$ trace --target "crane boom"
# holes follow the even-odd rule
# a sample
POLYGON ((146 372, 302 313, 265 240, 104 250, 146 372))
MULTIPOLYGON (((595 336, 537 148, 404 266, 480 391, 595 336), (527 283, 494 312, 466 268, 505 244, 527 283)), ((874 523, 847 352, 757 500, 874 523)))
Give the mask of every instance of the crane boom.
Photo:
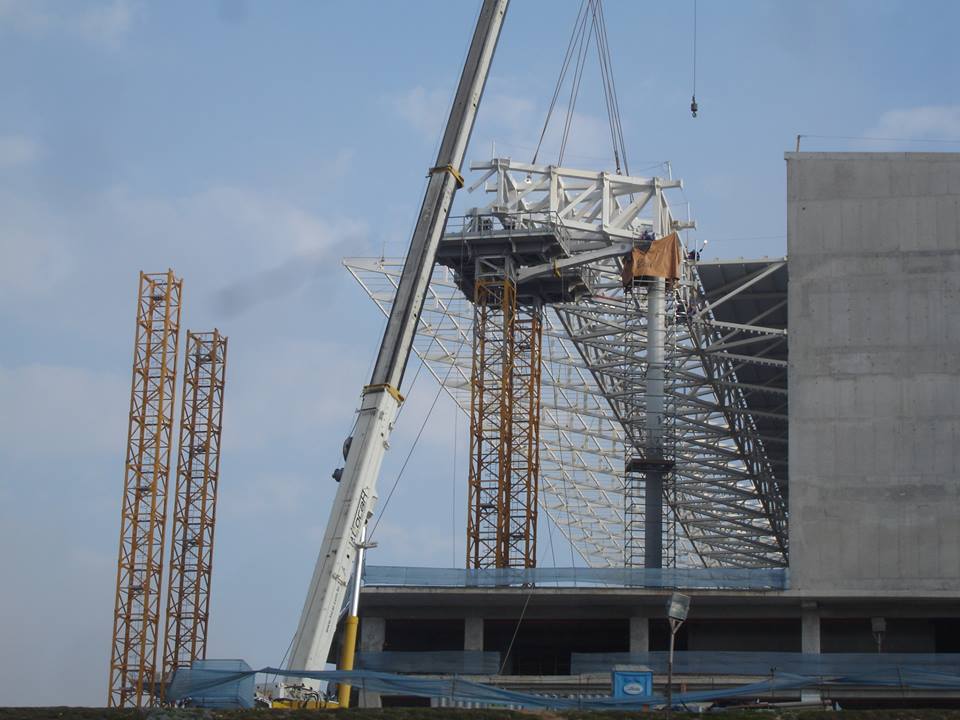
POLYGON ((435 260, 438 243, 444 231, 455 191, 463 182, 459 174, 507 8, 510 0, 484 0, 436 161, 431 174, 370 383, 363 388, 362 400, 353 435, 344 445, 345 463, 288 661, 288 670, 320 670, 326 662, 364 527, 372 514, 377 498, 376 481, 402 399, 400 386, 410 353, 435 260))

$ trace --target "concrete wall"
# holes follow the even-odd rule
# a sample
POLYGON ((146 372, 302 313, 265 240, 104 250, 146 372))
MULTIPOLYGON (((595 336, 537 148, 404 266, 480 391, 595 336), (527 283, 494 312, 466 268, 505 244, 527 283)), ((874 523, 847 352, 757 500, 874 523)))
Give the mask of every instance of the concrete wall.
POLYGON ((792 589, 830 594, 845 591, 960 591, 960 227, 960 154, 788 153, 787 158, 788 189, 790 456, 790 565, 792 589))

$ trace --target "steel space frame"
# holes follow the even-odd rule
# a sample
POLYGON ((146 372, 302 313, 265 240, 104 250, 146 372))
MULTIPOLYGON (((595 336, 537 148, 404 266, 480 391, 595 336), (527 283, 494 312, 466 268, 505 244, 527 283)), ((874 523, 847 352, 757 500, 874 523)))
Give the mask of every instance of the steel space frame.
MULTIPOLYGON (((545 266, 519 269, 520 280, 576 272, 589 290, 573 301, 554 304, 544 313, 542 392, 540 505, 590 566, 616 566, 624 564, 624 460, 627 445, 638 446, 637 424, 628 419, 642 417, 645 409, 644 374, 630 369, 631 358, 642 357, 647 342, 645 323, 635 321, 647 313, 646 293, 625 292, 620 277, 623 257, 645 229, 684 230, 691 225, 673 217, 664 191, 682 186, 671 178, 639 178, 496 159, 471 167, 482 174, 469 190, 483 189, 493 200, 469 211, 460 228, 486 227, 491 232, 522 234, 525 227, 554 225, 568 252, 545 266), (479 224, 469 218, 494 219, 479 224)), ((686 264, 674 298, 678 306, 666 392, 676 458, 673 479, 665 488, 666 526, 677 526, 675 565, 769 567, 787 564, 785 475, 770 464, 746 399, 751 389, 740 386, 737 368, 764 358, 736 352, 739 342, 757 338, 782 341, 785 331, 769 331, 761 325, 720 323, 712 309, 740 291, 729 287, 723 297, 706 298, 694 264, 686 264)), ((452 272, 438 266, 434 272, 415 347, 418 356, 464 411, 468 413, 473 309, 458 290, 452 272)), ((402 267, 402 259, 350 258, 343 263, 383 312, 388 312, 402 267)))

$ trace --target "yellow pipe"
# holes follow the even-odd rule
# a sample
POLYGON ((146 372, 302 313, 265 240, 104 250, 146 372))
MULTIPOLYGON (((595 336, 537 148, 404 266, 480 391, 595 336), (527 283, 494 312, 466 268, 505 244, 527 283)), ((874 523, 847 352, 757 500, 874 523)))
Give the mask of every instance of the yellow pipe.
MULTIPOLYGON (((353 669, 356 642, 358 626, 358 617, 354 615, 350 615, 345 618, 344 633, 344 640, 341 654, 339 670, 343 671, 348 671, 353 669)), ((338 687, 338 704, 340 708, 349 708, 351 686, 341 682, 338 687)))

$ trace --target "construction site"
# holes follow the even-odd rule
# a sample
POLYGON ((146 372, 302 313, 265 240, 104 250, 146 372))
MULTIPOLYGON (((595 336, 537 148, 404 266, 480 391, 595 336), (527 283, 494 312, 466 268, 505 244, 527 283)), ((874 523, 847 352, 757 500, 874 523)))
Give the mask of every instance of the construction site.
MULTIPOLYGON (((252 344, 223 323, 195 330, 181 298, 192 289, 175 268, 144 268, 129 312, 136 317, 126 453, 116 483, 120 522, 106 705, 113 708, 185 707, 332 710, 387 707, 663 711, 960 707, 960 158, 949 152, 807 151, 801 139, 768 162, 785 172, 786 256, 709 256, 684 190, 682 170, 664 162, 654 172, 631 173, 617 94, 630 91, 613 67, 607 30, 617 6, 593 0, 571 3, 576 16, 543 130, 559 125, 566 144, 580 82, 600 83, 610 134, 610 164, 590 167, 558 157, 496 153, 468 163, 467 151, 508 11, 509 0, 483 0, 474 28, 444 28, 471 38, 435 157, 426 157, 423 199, 404 253, 342 257, 337 271, 352 280, 352 307, 381 314, 385 324, 374 360, 355 407, 342 407, 343 453, 330 468, 317 468, 317 484, 336 484, 333 501, 313 508, 323 529, 295 633, 280 664, 263 668, 224 654, 210 639, 215 547, 233 541, 216 528, 218 500, 232 481, 221 469, 221 434, 229 435, 231 383, 228 343, 252 344), (378 563, 381 520, 439 397, 454 407, 457 516, 467 520, 447 567, 378 563), (393 428, 419 424, 401 411, 416 382, 431 404, 396 479, 381 476, 385 456, 409 451, 390 447, 393 428)), ((258 567, 251 582, 273 582, 282 594, 303 586, 258 567)), ((450 518, 426 513, 411 522, 450 526, 450 518)), ((695 88, 687 116, 701 123, 695 88)))

